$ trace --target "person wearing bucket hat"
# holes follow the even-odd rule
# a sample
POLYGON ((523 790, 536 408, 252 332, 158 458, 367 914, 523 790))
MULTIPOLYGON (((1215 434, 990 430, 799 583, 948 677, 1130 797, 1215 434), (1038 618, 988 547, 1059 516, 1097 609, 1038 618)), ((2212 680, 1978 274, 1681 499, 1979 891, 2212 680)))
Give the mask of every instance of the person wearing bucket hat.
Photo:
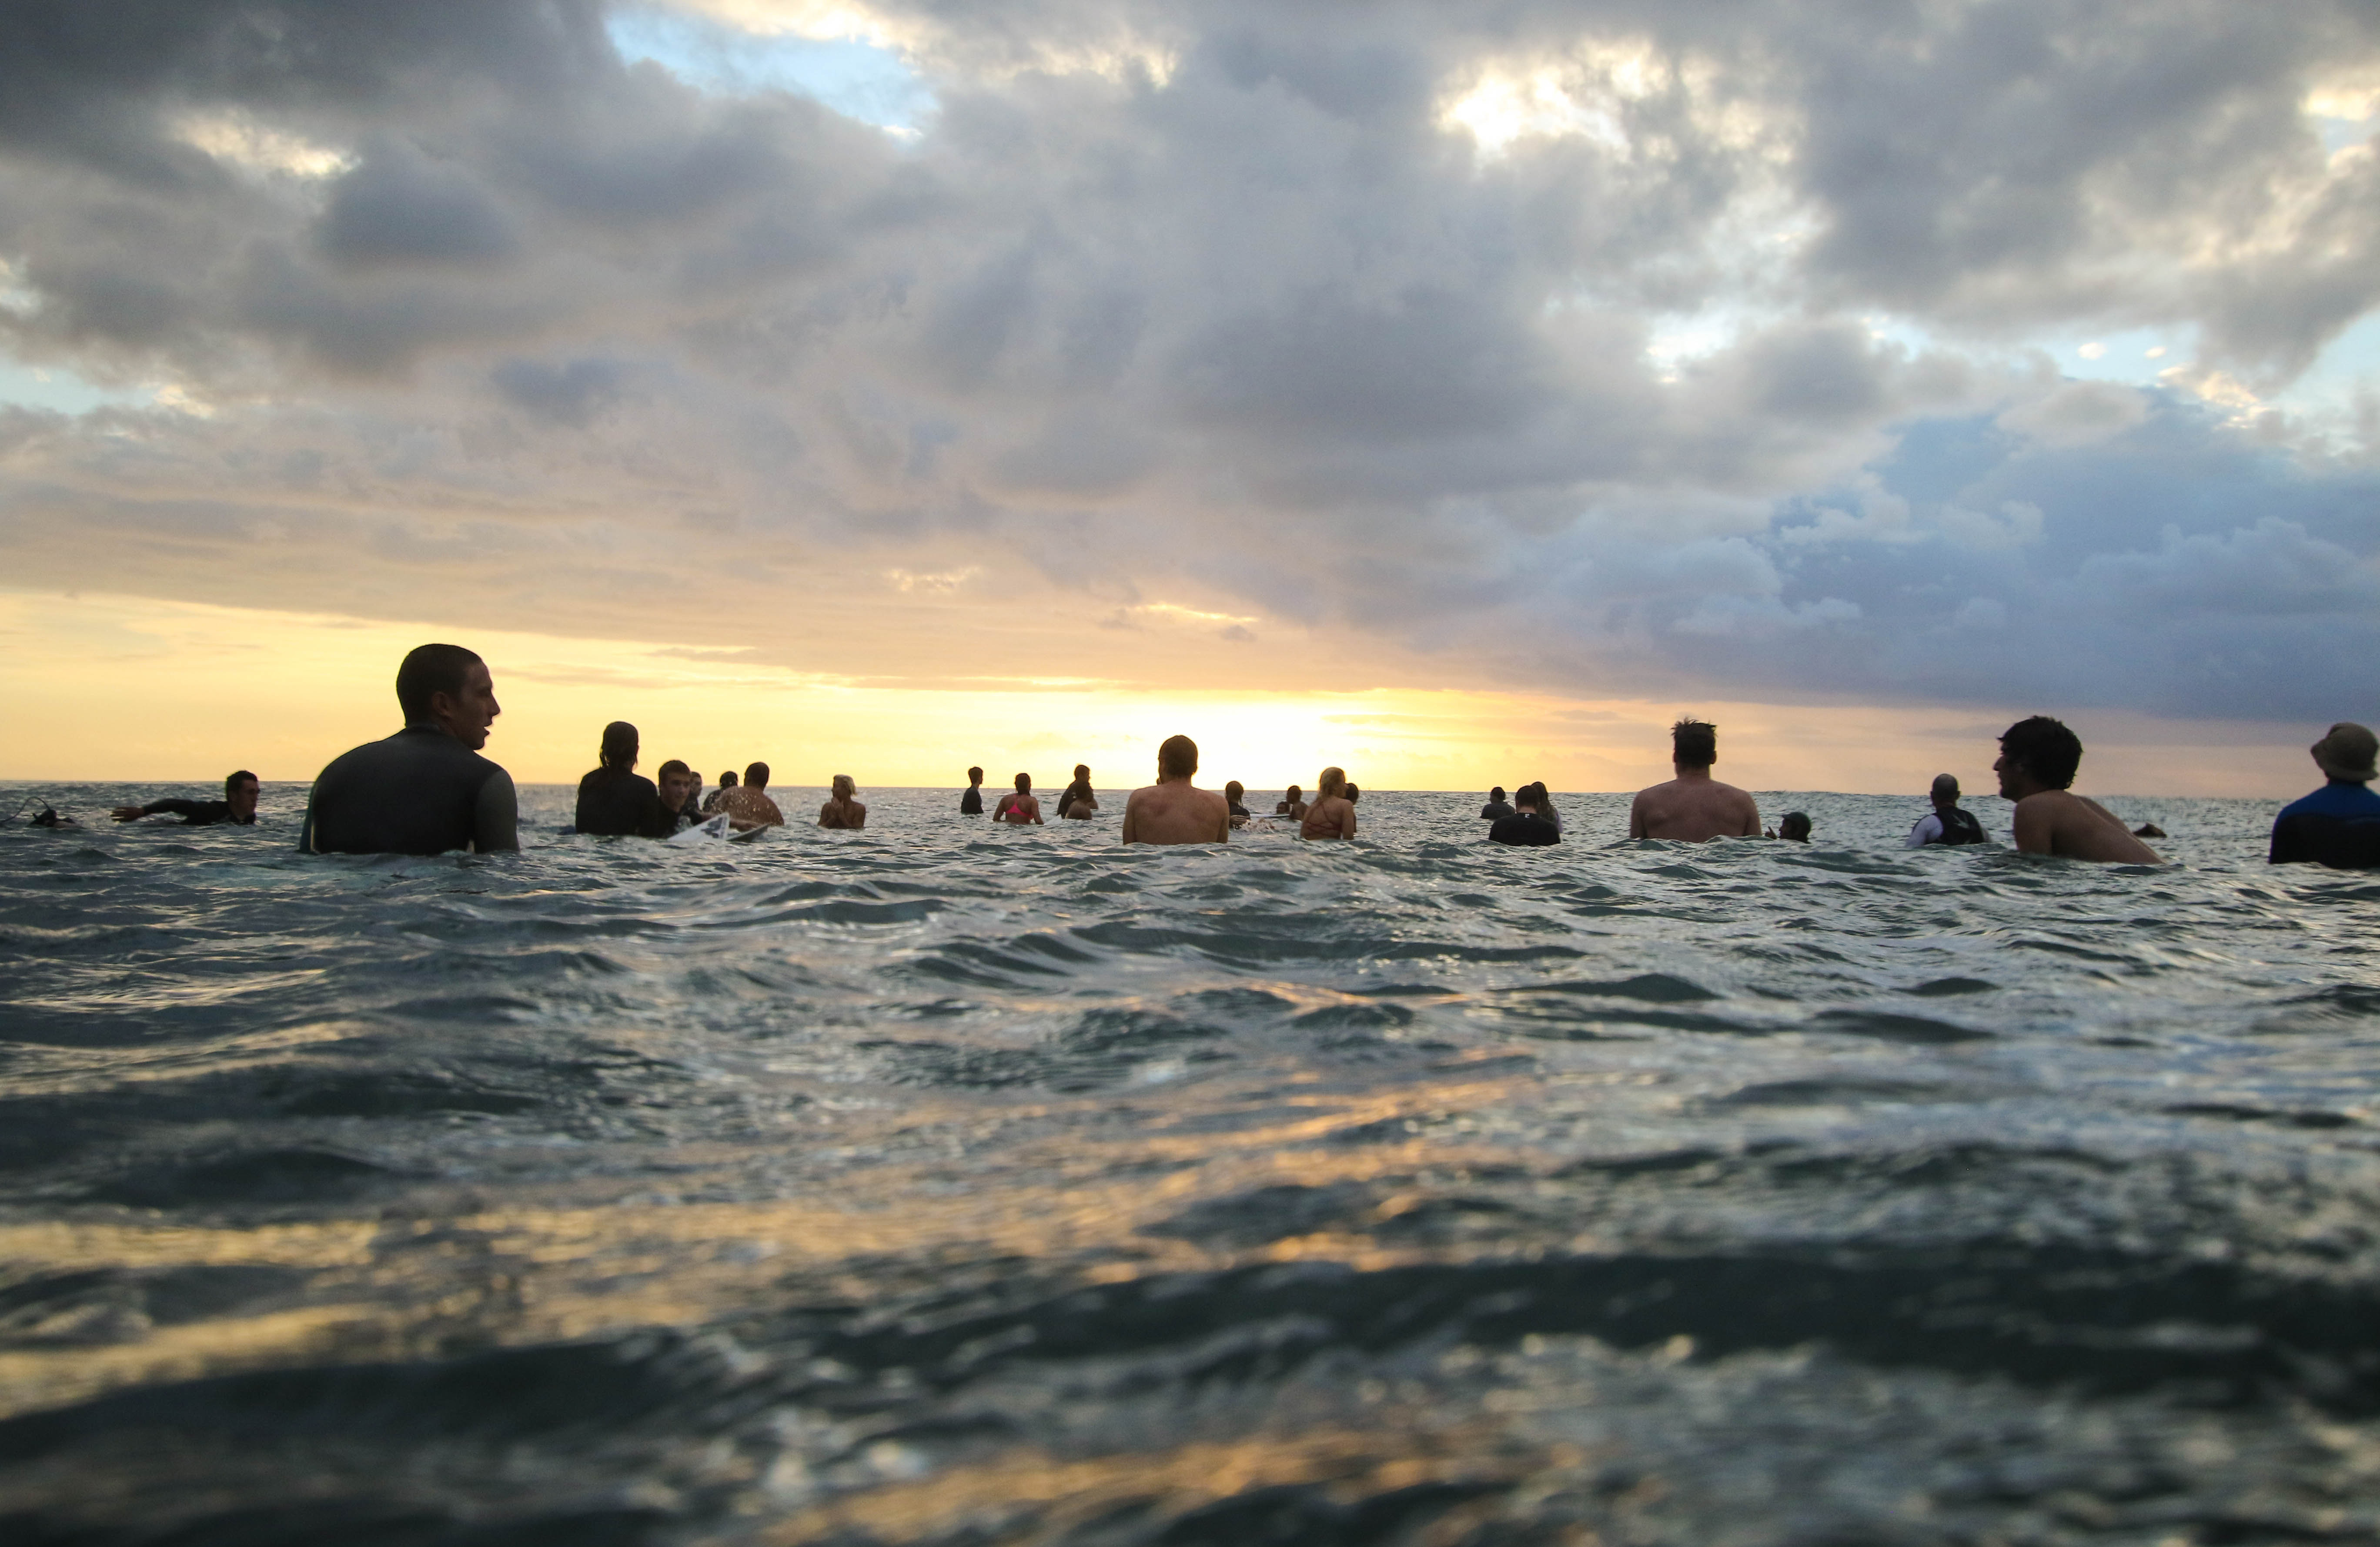
POLYGON ((2285 807, 2275 821, 2268 859, 2274 864, 2311 861, 2339 869, 2380 869, 2380 797, 2368 786, 2379 773, 2380 737, 2363 725, 2344 722, 2333 725, 2326 735, 2309 749, 2327 779, 2325 786, 2285 807))

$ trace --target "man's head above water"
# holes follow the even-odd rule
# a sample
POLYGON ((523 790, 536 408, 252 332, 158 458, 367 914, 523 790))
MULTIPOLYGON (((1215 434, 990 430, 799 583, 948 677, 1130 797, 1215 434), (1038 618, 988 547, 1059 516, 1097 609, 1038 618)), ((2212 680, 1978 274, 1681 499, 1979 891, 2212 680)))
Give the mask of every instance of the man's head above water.
POLYGON ((1946 773, 1936 775, 1931 784, 1930 800, 1937 808, 1955 807, 1961 797, 1961 786, 1955 775, 1946 773))
POLYGON ((395 685, 407 725, 439 728, 475 751, 486 743, 492 721, 502 712, 493 693, 492 676, 480 656, 466 648, 439 642, 417 647, 403 659, 395 685))
POLYGON ((1716 761, 1716 726, 1690 716, 1679 719, 1671 728, 1674 765, 1682 771, 1694 769, 1707 770, 1716 761))
POLYGON ((2043 790, 2069 790, 2077 774, 2083 749, 2074 731, 2051 716, 2036 715, 2016 723, 2000 738, 2001 756, 1995 764, 2003 797, 2015 800, 2043 790))

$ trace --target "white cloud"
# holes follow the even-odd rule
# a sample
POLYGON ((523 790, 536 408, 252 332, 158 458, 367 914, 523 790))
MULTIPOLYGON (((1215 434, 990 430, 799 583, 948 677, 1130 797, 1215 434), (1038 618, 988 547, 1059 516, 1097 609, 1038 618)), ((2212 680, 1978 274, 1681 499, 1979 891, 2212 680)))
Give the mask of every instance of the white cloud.
POLYGON ((2077 381, 2063 384, 2047 394, 2004 410, 1997 420, 2002 428, 2053 446, 2075 446, 2101 441, 2139 426, 2147 417, 2147 404, 2139 392, 2111 382, 2077 381))

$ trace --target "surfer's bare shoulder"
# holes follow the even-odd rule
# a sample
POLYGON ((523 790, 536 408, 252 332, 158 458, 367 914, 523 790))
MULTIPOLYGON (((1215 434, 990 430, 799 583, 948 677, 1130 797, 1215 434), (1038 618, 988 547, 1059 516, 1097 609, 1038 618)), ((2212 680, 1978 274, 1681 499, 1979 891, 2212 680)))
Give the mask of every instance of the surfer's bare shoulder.
POLYGON ((2100 862, 2162 865, 2163 859, 2131 833, 2121 821, 2098 803, 2059 788, 2029 794, 2016 803, 2012 832, 2020 851, 2100 862))

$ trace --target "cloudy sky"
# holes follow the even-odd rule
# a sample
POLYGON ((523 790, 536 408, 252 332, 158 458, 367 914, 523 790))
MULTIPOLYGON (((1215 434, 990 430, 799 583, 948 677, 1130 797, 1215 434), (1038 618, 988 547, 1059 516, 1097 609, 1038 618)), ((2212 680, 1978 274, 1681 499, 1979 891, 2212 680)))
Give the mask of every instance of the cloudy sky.
POLYGON ((2281 792, 2306 782, 2302 748, 2333 718, 2380 719, 2380 12, 2366 4, 1554 3, 597 0, 12 0, 0 20, 0 683, 30 718, 6 737, 5 776, 199 776, 237 761, 298 778, 388 717, 386 652, 419 636, 486 642, 509 709, 492 747, 528 778, 575 776, 611 713, 662 725, 701 765, 750 756, 902 784, 1015 757, 1059 775, 1078 748, 1131 763, 1171 718, 1232 749, 1252 785, 1369 754, 1378 784, 1617 786, 1658 770, 1668 713, 1724 708, 1722 761, 1767 786, 1898 789, 2020 713, 2064 713, 2134 790, 2281 792))

